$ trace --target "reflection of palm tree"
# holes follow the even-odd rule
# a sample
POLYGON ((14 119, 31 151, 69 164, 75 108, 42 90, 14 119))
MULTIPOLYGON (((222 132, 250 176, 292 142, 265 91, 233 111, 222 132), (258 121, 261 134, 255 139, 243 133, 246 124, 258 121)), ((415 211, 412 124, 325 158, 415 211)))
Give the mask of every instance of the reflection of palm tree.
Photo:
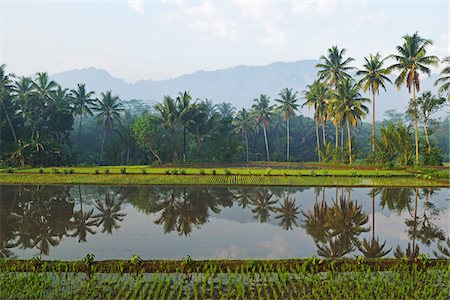
POLYGON ((342 195, 339 202, 336 201, 328 210, 327 215, 327 223, 329 230, 330 237, 339 236, 351 240, 355 245, 359 244, 357 237, 363 232, 369 231, 371 229, 363 227, 368 221, 368 216, 362 210, 362 206, 358 205, 358 203, 350 200, 349 196, 347 200, 342 195))
POLYGON ((288 195, 284 196, 284 201, 280 208, 278 207, 274 209, 279 213, 275 218, 277 219, 281 219, 280 224, 283 229, 286 230, 292 229, 293 226, 297 226, 297 216, 299 212, 299 210, 298 212, 299 207, 295 205, 295 199, 290 199, 288 195))
POLYGON ((370 258, 380 258, 388 254, 392 249, 391 247, 389 250, 384 250, 385 245, 386 241, 385 242, 381 244, 378 237, 375 239, 373 238, 369 241, 365 239, 364 239, 359 248, 359 250, 363 253, 365 257, 370 258))
POLYGON ((34 245, 40 252, 40 254, 46 255, 50 254, 49 253, 50 246, 54 247, 58 245, 60 243, 60 239, 53 233, 47 222, 38 224, 34 224, 38 226, 37 230, 35 229, 37 231, 35 236, 33 239, 34 245))
POLYGON ((375 189, 371 189, 373 190, 369 193, 372 197, 372 239, 369 241, 365 239, 363 241, 359 248, 359 250, 363 253, 365 257, 370 258, 380 258, 388 254, 392 249, 387 250, 383 250, 386 243, 386 240, 382 245, 379 241, 378 236, 375 240, 375 189))
POLYGON ((413 189, 409 188, 388 188, 384 187, 382 188, 375 188, 373 192, 376 195, 380 194, 380 204, 383 209, 387 204, 388 210, 396 210, 399 216, 403 210, 408 207, 412 196, 413 189))
POLYGON ((88 233, 93 234, 94 236, 95 232, 92 228, 89 227, 97 226, 97 221, 93 219, 92 220, 93 209, 85 213, 82 210, 74 212, 73 219, 73 223, 72 228, 73 228, 75 232, 69 236, 75 237, 78 236, 79 238, 79 242, 87 242, 86 238, 88 233))
POLYGON ((338 258, 343 256, 349 253, 354 250, 354 248, 350 240, 345 238, 339 237, 329 238, 326 243, 316 242, 317 249, 317 255, 328 258, 338 258))
POLYGON ((74 212, 73 216, 72 227, 75 231, 72 235, 68 235, 73 237, 78 236, 79 238, 79 242, 86 242, 86 238, 88 233, 95 234, 95 231, 89 227, 96 226, 96 220, 92 219, 93 209, 91 209, 88 213, 83 212, 83 201, 81 191, 81 186, 78 186, 79 197, 80 203, 80 210, 75 212, 74 212))
POLYGON ((112 234, 112 230, 120 228, 119 222, 123 221, 123 217, 127 215, 121 212, 121 207, 122 201, 115 203, 114 194, 106 193, 104 202, 97 200, 95 202, 95 207, 101 212, 91 217, 96 219, 96 225, 98 226, 103 225, 102 233, 107 232, 108 234, 112 234))
POLYGON ((310 235, 317 242, 326 242, 326 230, 325 226, 327 221, 327 212, 328 208, 326 202, 324 201, 320 204, 318 203, 316 197, 316 202, 314 206, 313 211, 308 210, 308 213, 302 212, 306 219, 302 226, 306 231, 306 233, 310 235))
POLYGON ((438 258, 445 259, 450 259, 450 237, 447 237, 446 242, 441 245, 440 241, 439 243, 438 241, 437 247, 438 251, 443 255, 440 255, 437 251, 433 251, 434 255, 438 258))
POLYGON ((418 189, 416 189, 416 195, 414 213, 413 219, 409 219, 405 220, 405 223, 408 228, 408 232, 409 236, 413 239, 413 247, 416 239, 429 246, 433 240, 445 240, 445 235, 444 231, 431 221, 436 218, 440 214, 441 210, 435 208, 434 204, 429 201, 429 196, 434 190, 427 188, 423 189, 425 196, 426 200, 425 205, 423 216, 419 217, 417 212, 418 208, 418 199, 421 198, 420 194, 418 189))
POLYGON ((233 194, 233 200, 240 206, 244 209, 249 205, 254 197, 254 191, 247 189, 244 188, 237 191, 233 194))
POLYGON ((266 188, 264 188, 263 191, 257 191, 256 196, 252 202, 252 206, 254 206, 253 210, 252 208, 252 214, 253 212, 255 218, 257 219, 262 223, 268 222, 269 221, 270 213, 271 211, 275 211, 273 205, 278 202, 275 200, 271 200, 273 193, 269 193, 271 192, 266 188))

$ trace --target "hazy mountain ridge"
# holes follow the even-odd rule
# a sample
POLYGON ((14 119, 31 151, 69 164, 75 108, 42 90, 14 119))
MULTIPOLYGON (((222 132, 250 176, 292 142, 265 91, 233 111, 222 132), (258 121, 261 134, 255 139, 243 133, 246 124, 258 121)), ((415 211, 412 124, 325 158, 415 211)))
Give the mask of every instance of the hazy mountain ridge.
MULTIPOLYGON (((124 80, 111 76, 107 71, 94 68, 89 68, 58 73, 50 76, 54 80, 66 87, 75 88, 78 83, 86 83, 89 90, 93 90, 98 94, 110 89, 124 99, 142 99, 148 101, 161 101, 164 95, 176 96, 179 91, 189 90, 193 98, 209 99, 216 103, 229 102, 239 109, 243 107, 251 107, 254 98, 262 94, 267 94, 273 99, 277 98, 281 89, 288 87, 301 92, 315 79, 317 72, 315 68, 317 60, 302 60, 293 62, 278 62, 263 66, 250 66, 244 65, 213 71, 200 71, 165 80, 140 80, 135 83, 129 83, 124 80)), ((403 112, 410 97, 405 87, 399 91, 390 84, 387 92, 381 91, 377 98, 377 107, 376 118, 381 119, 386 110, 395 109, 399 112, 403 112)), ((428 90, 437 91, 433 84, 438 75, 422 78, 421 86, 422 90, 428 90)), ((308 116, 312 116, 312 111, 305 108, 301 112, 308 116)), ((371 95, 366 95, 371 99, 371 95)))

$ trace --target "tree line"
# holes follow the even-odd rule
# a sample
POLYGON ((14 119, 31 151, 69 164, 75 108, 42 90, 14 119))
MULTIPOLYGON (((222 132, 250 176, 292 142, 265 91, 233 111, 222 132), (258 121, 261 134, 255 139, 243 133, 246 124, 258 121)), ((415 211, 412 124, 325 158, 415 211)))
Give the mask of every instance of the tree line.
POLYGON ((346 56, 346 50, 333 46, 321 57, 317 67, 317 78, 300 93, 290 88, 282 89, 274 101, 263 94, 253 100, 253 106, 238 111, 229 103, 214 104, 210 99, 194 99, 188 91, 180 92, 176 97, 164 96, 163 101, 152 106, 138 101, 123 101, 109 90, 97 96, 83 84, 78 84, 77 88, 70 90, 49 79, 47 73, 37 73, 34 79, 7 74, 5 64, 0 67, 0 85, 1 105, 0 136, 2 144, 1 162, 5 165, 114 164, 182 162, 219 162, 271 160, 280 161, 329 161, 353 163, 356 158, 372 163, 419 164, 439 164, 442 159, 442 151, 448 157, 448 148, 444 145, 448 138, 447 119, 440 123, 431 116, 446 104, 446 96, 450 101, 450 57, 443 58, 444 67, 435 85, 439 86, 438 96, 426 91, 419 95, 421 74, 431 74, 430 67, 439 65, 438 57, 427 55, 427 49, 433 41, 420 37, 417 32, 412 35, 405 35, 395 54, 383 58, 377 53, 364 58, 365 62, 361 69, 356 69, 350 65, 354 59, 346 56), (393 84, 400 89, 404 84, 412 95, 404 119, 412 122, 382 122, 375 122, 376 97, 389 84, 393 84), (298 114, 299 109, 304 106, 314 109, 313 119, 298 114), (372 122, 370 132, 362 121, 367 117, 371 101, 372 122), (388 75, 393 71, 399 72, 393 83, 388 75), (372 100, 364 97, 361 92, 370 92, 372 100), (431 138, 433 134, 443 136, 444 140, 431 138), (387 59, 394 63, 386 67, 387 59), (419 137, 419 121, 422 129, 419 137))

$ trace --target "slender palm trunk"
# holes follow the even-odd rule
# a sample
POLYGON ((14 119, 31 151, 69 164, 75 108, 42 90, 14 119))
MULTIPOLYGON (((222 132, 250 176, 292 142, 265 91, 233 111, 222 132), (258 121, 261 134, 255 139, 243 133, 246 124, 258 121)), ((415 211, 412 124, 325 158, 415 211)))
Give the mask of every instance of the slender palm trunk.
POLYGON ((347 123, 348 137, 348 141, 349 157, 349 163, 352 164, 352 152, 351 148, 352 148, 351 142, 351 138, 350 125, 349 121, 347 118, 347 123))
POLYGON ((78 143, 77 148, 79 152, 80 150, 81 134, 82 124, 82 122, 83 114, 80 114, 79 128, 78 137, 78 143))
POLYGON ((424 127, 424 131, 427 145, 428 154, 431 154, 431 146, 429 141, 429 137, 427 127, 427 118, 424 118, 424 122, 423 122, 424 127))
POLYGON ((104 129, 102 141, 101 146, 101 150, 100 161, 102 161, 104 150, 104 145, 106 137, 107 132, 107 128, 105 127, 104 129))
POLYGON ((341 146, 343 149, 344 145, 344 130, 345 132, 344 128, 343 123, 340 124, 341 132, 341 146))
POLYGON ((374 162, 375 158, 375 91, 373 91, 372 111, 372 140, 371 138, 372 146, 372 162, 374 162))
POLYGON ((289 153, 291 151, 289 151, 290 146, 289 139, 290 141, 289 126, 289 119, 288 117, 286 121, 287 127, 286 131, 287 129, 287 161, 289 161, 289 155, 290 157, 289 153))
POLYGON ((173 128, 172 133, 172 152, 173 162, 176 163, 178 156, 177 158, 176 147, 176 140, 175 131, 173 128))
POLYGON ((338 123, 336 123, 335 126, 335 148, 338 149, 339 145, 338 145, 339 143, 338 142, 339 138, 338 133, 339 135, 338 131, 339 133, 338 128, 338 123))
POLYGON ((269 150, 268 141, 267 137, 266 126, 263 126, 263 130, 265 141, 266 155, 268 163, 270 161, 269 150))
POLYGON ((246 153, 247 163, 249 160, 249 150, 248 135, 246 130, 244 133, 246 144, 246 153))
POLYGON ((198 129, 197 128, 196 135, 196 158, 197 162, 199 161, 200 145, 200 134, 198 129))
POLYGON ((419 149, 418 130, 417 109, 416 104, 416 89, 414 84, 413 87, 413 95, 414 111, 414 115, 415 133, 415 156, 416 154, 415 161, 416 165, 420 164, 419 163, 419 149))
POLYGON ((317 152, 319 162, 321 162, 320 148, 319 131, 319 122, 317 114, 315 117, 315 124, 316 136, 317 152))
POLYGON ((322 133, 323 143, 324 147, 326 143, 326 139, 325 124, 325 120, 326 119, 322 118, 322 133))
POLYGON ((186 160, 186 126, 184 126, 183 129, 183 162, 187 161, 186 160))
POLYGON ((5 116, 7 120, 9 126, 14 139, 17 144, 17 138, 14 128, 10 119, 5 105, 3 101, 2 102, 1 100, 2 104, 5 114, 5 116))

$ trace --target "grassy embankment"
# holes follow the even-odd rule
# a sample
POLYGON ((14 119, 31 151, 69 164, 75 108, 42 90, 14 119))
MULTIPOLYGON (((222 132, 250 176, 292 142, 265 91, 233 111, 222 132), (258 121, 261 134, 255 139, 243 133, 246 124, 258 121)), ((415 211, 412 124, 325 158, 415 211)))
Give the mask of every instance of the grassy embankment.
POLYGON ((261 185, 310 186, 314 185, 333 186, 419 186, 450 187, 450 182, 448 178, 448 169, 439 170, 431 168, 413 171, 412 169, 387 170, 366 166, 351 168, 343 166, 330 166, 330 168, 312 169, 284 168, 282 164, 280 168, 248 167, 240 167, 220 168, 183 166, 171 167, 128 166, 124 167, 120 166, 49 168, 7 169, 0 170, 0 183, 5 184, 78 184, 145 185, 149 184, 210 185, 261 185))
POLYGON ((424 299, 447 299, 450 295, 450 260, 431 260, 421 257, 412 261, 407 259, 395 260, 388 259, 368 260, 363 259, 341 260, 320 260, 316 258, 300 260, 254 261, 250 260, 232 261, 193 261, 188 257, 183 261, 143 261, 137 256, 128 261, 112 261, 94 262, 92 257, 80 262, 43 262, 38 259, 23 261, 6 260, 0 263, 0 298, 49 299, 83 299, 87 298, 104 299, 271 299, 403 299, 409 298, 424 299))

